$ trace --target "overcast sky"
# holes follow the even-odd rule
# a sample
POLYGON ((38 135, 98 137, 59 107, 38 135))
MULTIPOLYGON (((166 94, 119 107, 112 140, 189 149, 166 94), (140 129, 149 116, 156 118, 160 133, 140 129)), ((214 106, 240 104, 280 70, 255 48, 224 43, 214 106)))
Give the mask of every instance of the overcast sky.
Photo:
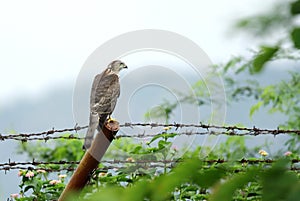
MULTIPOLYGON (((225 1, 217 0, 190 0, 186 1, 180 0, 153 0, 143 1, 139 0, 119 1, 114 0, 108 1, 89 0, 85 1, 68 0, 60 1, 56 0, 46 1, 34 0, 21 1, 9 0, 11 1, 0 0, 0 110, 8 104, 22 97, 41 97, 48 94, 51 88, 68 86, 73 87, 79 72, 84 63, 94 50, 110 39, 127 32, 143 29, 161 29, 175 32, 192 40, 203 49, 214 63, 224 62, 232 55, 245 53, 247 48, 254 46, 253 42, 239 35, 232 35, 230 27, 234 21, 240 17, 252 15, 263 11, 278 0, 229 0, 225 1)), ((0 199, 3 200, 17 190, 18 178, 10 184, 0 182, 0 189, 7 194, 0 194, 0 199)), ((13 152, 9 152, 6 157, 10 157, 13 152)), ((15 177, 15 172, 10 173, 15 177)), ((12 159, 18 160, 17 156, 12 159)), ((7 158, 0 158, 6 161, 7 158)))
POLYGON ((60 1, 5 1, 1 0, 0 6, 0 106, 21 96, 39 96, 46 93, 49 87, 73 84, 85 60, 95 49, 108 40, 114 37, 127 32, 142 29, 161 29, 175 32, 189 38, 198 44, 209 56, 213 62, 219 62, 228 58, 233 54, 239 53, 251 45, 251 41, 243 40, 237 35, 233 37, 228 36, 230 26, 234 19, 262 11, 275 0, 229 0, 225 1, 215 0, 191 0, 187 1, 177 0, 160 1, 156 0, 146 1, 133 0, 129 1, 60 1))

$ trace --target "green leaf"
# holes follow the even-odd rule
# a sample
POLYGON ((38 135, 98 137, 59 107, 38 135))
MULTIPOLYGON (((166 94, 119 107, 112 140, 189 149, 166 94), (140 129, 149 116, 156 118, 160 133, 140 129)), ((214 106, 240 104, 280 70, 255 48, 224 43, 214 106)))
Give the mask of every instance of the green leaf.
POLYGON ((300 27, 296 27, 291 33, 291 38, 293 42, 295 47, 298 49, 300 49, 300 27))
POLYGON ((163 140, 160 140, 158 143, 158 150, 162 150, 163 149, 168 148, 168 146, 169 146, 173 143, 169 142, 167 142, 163 140))
MULTIPOLYGON (((149 183, 145 181, 139 181, 137 185, 132 188, 128 188, 123 194, 121 199, 116 199, 119 201, 119 200, 128 201, 138 201, 145 200, 145 197, 148 197, 148 193, 149 195, 151 191, 151 188, 149 188, 149 183)), ((113 191, 112 193, 114 193, 113 191)), ((97 200, 99 200, 98 198, 97 200)), ((109 200, 111 200, 110 198, 109 200)))
POLYGON ((235 74, 238 74, 242 72, 247 68, 248 64, 247 62, 246 64, 244 64, 235 71, 235 74))
POLYGON ((296 174, 295 173, 286 171, 287 166, 288 164, 288 160, 280 160, 277 162, 269 169, 262 175, 263 179, 263 200, 267 201, 286 200, 288 200, 286 198, 293 192, 293 188, 300 184, 296 174))
POLYGON ((140 152, 142 150, 142 146, 141 145, 137 145, 132 151, 129 152, 135 154, 136 154, 140 152))
POLYGON ((156 140, 160 138, 169 139, 167 138, 172 138, 178 135, 175 133, 160 133, 162 134, 158 134, 154 136, 148 144, 150 144, 156 140))
POLYGON ((236 57, 234 58, 233 58, 230 60, 229 61, 225 66, 224 68, 224 72, 227 72, 229 68, 232 68, 236 65, 242 61, 242 57, 236 57))
POLYGON ((253 63, 253 65, 251 69, 250 70, 251 73, 259 73, 263 68, 267 62, 271 60, 274 56, 275 54, 279 49, 278 47, 274 47, 262 46, 260 51, 258 55, 254 58, 253 63))
POLYGON ((260 101, 256 104, 254 105, 250 108, 250 114, 249 114, 252 119, 253 114, 257 111, 259 110, 263 103, 264 102, 260 101))
POLYGON ((287 200, 290 201, 298 201, 300 196, 300 184, 298 181, 298 184, 292 187, 290 194, 287 196, 287 200))
POLYGON ((215 187, 214 192, 210 200, 214 201, 225 200, 234 200, 232 199, 235 192, 237 190, 248 184, 250 182, 255 181, 255 177, 258 175, 259 171, 258 169, 253 169, 243 174, 238 174, 234 176, 230 179, 224 183, 215 187))
POLYGON ((225 175, 226 171, 222 169, 211 168, 211 169, 206 170, 202 171, 198 174, 195 174, 195 175, 194 179, 197 184, 201 187, 205 188, 209 188, 210 187, 216 183, 225 175))
POLYGON ((26 192, 31 189, 34 189, 36 187, 33 185, 29 185, 24 188, 24 192, 26 192))
POLYGON ((195 158, 196 159, 191 159, 184 161, 186 162, 179 165, 177 166, 171 174, 165 175, 162 176, 153 181, 151 185, 152 190, 151 195, 151 200, 159 201, 168 200, 167 198, 174 189, 176 189, 174 188, 182 183, 189 181, 194 177, 198 170, 202 165, 202 164, 199 160, 195 158))
POLYGON ((298 1, 300 0, 296 1, 292 3, 291 4, 290 11, 292 15, 296 15, 300 13, 300 1, 298 1))

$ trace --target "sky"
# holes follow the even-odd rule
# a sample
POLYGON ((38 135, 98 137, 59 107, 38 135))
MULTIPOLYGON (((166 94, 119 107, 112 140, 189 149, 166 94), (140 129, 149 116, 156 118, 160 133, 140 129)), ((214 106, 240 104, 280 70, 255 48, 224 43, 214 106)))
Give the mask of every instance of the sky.
MULTIPOLYGON (((132 31, 144 29, 160 29, 174 32, 186 37, 193 41, 204 50, 213 63, 223 62, 235 55, 246 53, 247 49, 255 46, 255 42, 235 33, 230 29, 233 22, 238 18, 262 12, 277 0, 229 0, 225 1, 217 0, 190 0, 186 1, 178 0, 169 0, 161 1, 157 0, 145 1, 136 0, 122 1, 99 1, 93 0, 81 1, 71 0, 59 1, 55 0, 49 1, 32 0, 24 1, 8 1, 0 0, 0 110, 9 106, 13 107, 15 102, 25 97, 33 100, 32 108, 34 105, 34 100, 43 97, 49 98, 50 91, 56 88, 74 87, 78 75, 85 62, 94 51, 105 42, 121 34, 132 31)), ((0 195, 0 200, 4 200, 17 189, 18 180, 14 180, 10 187, 2 183, 1 188, 8 194, 0 195)), ((21 159, 9 153, 7 154, 14 160, 21 159)), ((15 175, 14 171, 11 175, 15 175)))
POLYGON ((221 1, 217 0, 206 1, 200 0, 181 1, 177 0, 157 1, 159 0, 143 1, 134 0, 126 1, 39 1, 28 1, 0 1, 0 88, 0 106, 11 102, 23 96, 36 97, 46 93, 49 88, 75 82, 77 76, 83 64, 90 54, 99 46, 108 40, 126 32, 143 29, 161 29, 175 32, 189 38, 195 42, 206 52, 213 62, 219 62, 235 54, 245 51, 245 47, 253 45, 249 41, 244 40, 238 35, 229 37, 231 21, 238 17, 247 16, 264 10, 265 5, 269 5, 275 0, 246 0, 242 1, 234 0, 221 1))

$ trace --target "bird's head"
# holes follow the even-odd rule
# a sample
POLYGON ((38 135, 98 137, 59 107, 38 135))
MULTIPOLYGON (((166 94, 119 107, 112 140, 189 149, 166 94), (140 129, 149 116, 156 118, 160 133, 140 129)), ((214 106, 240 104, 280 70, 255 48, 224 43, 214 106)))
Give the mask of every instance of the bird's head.
POLYGON ((108 66, 108 68, 112 70, 113 72, 118 73, 123 69, 126 68, 128 68, 126 64, 119 60, 114 60, 116 61, 112 61, 108 66))

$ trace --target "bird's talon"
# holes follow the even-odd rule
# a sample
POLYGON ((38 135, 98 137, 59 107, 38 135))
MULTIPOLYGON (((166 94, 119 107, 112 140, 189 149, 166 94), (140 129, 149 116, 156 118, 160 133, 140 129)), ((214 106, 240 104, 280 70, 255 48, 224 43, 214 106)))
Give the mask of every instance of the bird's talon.
POLYGON ((109 117, 108 122, 109 123, 116 121, 116 119, 109 117))

